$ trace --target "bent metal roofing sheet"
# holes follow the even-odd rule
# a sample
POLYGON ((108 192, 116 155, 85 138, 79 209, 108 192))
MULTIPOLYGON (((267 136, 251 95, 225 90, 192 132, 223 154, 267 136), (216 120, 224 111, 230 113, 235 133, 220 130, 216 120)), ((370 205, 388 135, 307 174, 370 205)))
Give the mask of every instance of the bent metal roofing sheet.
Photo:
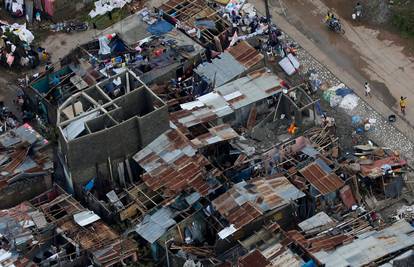
POLYGON ((344 182, 334 173, 328 173, 323 170, 318 163, 314 162, 300 170, 300 172, 311 185, 313 186, 323 195, 333 192, 339 189, 344 186, 344 182))
MULTIPOLYGON (((209 162, 204 156, 198 153, 190 141, 181 133, 178 130, 170 129, 156 139, 143 149, 134 155, 134 159, 146 172, 143 177, 144 182, 153 190, 162 189, 168 195, 173 196, 185 189, 189 187, 195 190, 203 196, 207 195, 211 188, 206 179, 208 173, 205 167, 209 162)), ((213 176, 219 172, 214 168, 210 172, 213 176)))
POLYGON ((248 183, 243 181, 235 185, 225 193, 213 200, 213 204, 216 210, 232 224, 234 224, 237 229, 239 229, 246 225, 267 211, 281 207, 289 203, 290 200, 295 200, 306 195, 289 182, 287 178, 275 176, 264 178, 257 178, 248 183))

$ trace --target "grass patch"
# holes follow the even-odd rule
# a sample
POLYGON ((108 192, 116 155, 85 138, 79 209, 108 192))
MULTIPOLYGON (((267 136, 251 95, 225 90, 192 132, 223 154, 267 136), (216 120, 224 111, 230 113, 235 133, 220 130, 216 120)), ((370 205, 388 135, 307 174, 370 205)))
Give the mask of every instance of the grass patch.
POLYGON ((410 1, 396 1, 394 6, 392 9, 393 12, 392 23, 401 33, 404 37, 414 37, 414 2, 410 1))

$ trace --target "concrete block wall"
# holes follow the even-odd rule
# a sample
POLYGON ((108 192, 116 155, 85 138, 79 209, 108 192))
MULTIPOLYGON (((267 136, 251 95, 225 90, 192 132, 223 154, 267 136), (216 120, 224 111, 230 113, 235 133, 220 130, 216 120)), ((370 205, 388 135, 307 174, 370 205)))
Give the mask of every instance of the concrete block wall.
POLYGON ((155 97, 146 89, 142 88, 134 91, 129 94, 116 100, 121 109, 112 112, 120 123, 105 129, 105 123, 106 119, 100 118, 88 122, 92 129, 96 131, 66 142, 62 136, 59 138, 61 151, 66 157, 66 162, 76 191, 84 185, 91 179, 97 176, 97 169, 102 177, 109 177, 108 157, 112 163, 112 172, 117 179, 116 162, 122 161, 136 153, 155 139, 169 128, 168 106, 164 105, 160 107, 154 107, 155 97))
POLYGON ((27 201, 44 192, 48 190, 52 187, 52 180, 51 175, 46 175, 42 176, 39 176, 22 180, 12 184, 5 187, 0 190, 0 209, 7 209, 16 206, 22 202, 27 201))

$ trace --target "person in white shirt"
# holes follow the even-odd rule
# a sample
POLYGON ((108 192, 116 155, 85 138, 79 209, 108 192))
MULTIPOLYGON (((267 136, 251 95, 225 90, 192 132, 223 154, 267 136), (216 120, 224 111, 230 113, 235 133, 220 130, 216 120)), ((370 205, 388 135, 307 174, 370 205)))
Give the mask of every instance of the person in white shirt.
POLYGON ((365 96, 367 96, 372 97, 371 93, 371 89, 368 82, 365 82, 364 89, 365 87, 365 96))

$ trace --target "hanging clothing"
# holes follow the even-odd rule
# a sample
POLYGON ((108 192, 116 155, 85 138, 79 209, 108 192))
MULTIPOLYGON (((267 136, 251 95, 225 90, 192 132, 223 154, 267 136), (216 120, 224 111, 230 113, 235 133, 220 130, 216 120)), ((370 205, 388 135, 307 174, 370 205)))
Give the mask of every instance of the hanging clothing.
POLYGON ((13 0, 12 2, 12 0, 5 0, 4 4, 5 2, 5 7, 7 11, 11 11, 12 7, 13 0))
POLYGON ((33 21, 33 14, 34 4, 33 0, 26 0, 25 5, 26 20, 30 23, 34 22, 33 21))
POLYGON ((34 0, 34 5, 35 9, 41 11, 42 13, 43 9, 42 2, 41 0, 34 0))
POLYGON ((44 6, 44 10, 48 15, 53 16, 54 12, 54 0, 43 0, 44 6))
POLYGON ((7 54, 7 63, 9 66, 13 66, 12 65, 14 61, 14 56, 11 54, 7 54))

